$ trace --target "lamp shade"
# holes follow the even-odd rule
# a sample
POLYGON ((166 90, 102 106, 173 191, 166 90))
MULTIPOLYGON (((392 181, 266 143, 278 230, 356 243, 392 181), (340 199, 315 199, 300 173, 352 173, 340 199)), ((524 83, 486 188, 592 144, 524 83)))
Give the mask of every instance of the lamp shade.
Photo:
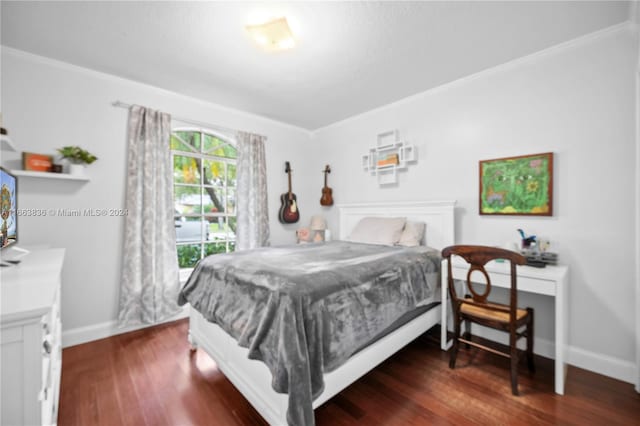
POLYGON ((318 231, 325 230, 327 226, 325 220, 322 216, 316 215, 317 216, 312 216, 310 226, 311 230, 318 231))

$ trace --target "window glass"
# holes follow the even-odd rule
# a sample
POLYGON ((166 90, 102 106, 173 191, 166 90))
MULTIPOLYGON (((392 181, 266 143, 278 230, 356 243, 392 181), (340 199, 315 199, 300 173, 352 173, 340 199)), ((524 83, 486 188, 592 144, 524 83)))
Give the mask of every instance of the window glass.
POLYGON ((174 217, 176 233, 179 268, 192 268, 203 257, 213 254, 232 252, 235 248, 236 222, 236 149, 232 142, 205 130, 176 129, 171 133, 171 149, 173 160, 174 202, 174 217))

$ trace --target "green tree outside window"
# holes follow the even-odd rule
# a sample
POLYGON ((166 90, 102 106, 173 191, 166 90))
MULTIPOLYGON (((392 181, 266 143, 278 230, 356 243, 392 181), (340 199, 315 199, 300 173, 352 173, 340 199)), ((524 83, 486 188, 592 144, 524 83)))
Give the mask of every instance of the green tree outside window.
POLYGON ((232 252, 235 248, 236 222, 236 164, 237 152, 233 142, 206 130, 198 129, 175 129, 171 136, 171 150, 173 159, 174 205, 178 260, 180 268, 192 268, 203 257, 213 254, 232 252))

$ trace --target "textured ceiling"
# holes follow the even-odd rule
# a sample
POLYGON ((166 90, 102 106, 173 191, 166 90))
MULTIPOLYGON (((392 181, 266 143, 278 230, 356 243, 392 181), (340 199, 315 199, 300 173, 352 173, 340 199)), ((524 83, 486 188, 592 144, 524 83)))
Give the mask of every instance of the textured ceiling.
POLYGON ((1 1, 1 40, 3 45, 134 80, 313 130, 437 86, 629 19, 630 3, 609 1, 529 2, 327 2, 267 3, 221 2, 22 2, 1 1), (243 30, 249 20, 260 15, 289 17, 298 42, 296 49, 273 53, 261 51, 243 30))

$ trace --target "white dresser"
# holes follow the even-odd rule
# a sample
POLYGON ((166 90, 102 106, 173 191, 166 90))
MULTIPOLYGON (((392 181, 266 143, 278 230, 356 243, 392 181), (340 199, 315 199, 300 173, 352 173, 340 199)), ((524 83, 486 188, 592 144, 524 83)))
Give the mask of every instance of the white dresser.
POLYGON ((19 265, 0 268, 1 371, 1 386, 0 425, 55 425, 57 421, 57 412, 59 396, 61 369, 61 336, 60 303, 61 274, 64 257, 64 249, 35 250, 24 257, 19 265))

